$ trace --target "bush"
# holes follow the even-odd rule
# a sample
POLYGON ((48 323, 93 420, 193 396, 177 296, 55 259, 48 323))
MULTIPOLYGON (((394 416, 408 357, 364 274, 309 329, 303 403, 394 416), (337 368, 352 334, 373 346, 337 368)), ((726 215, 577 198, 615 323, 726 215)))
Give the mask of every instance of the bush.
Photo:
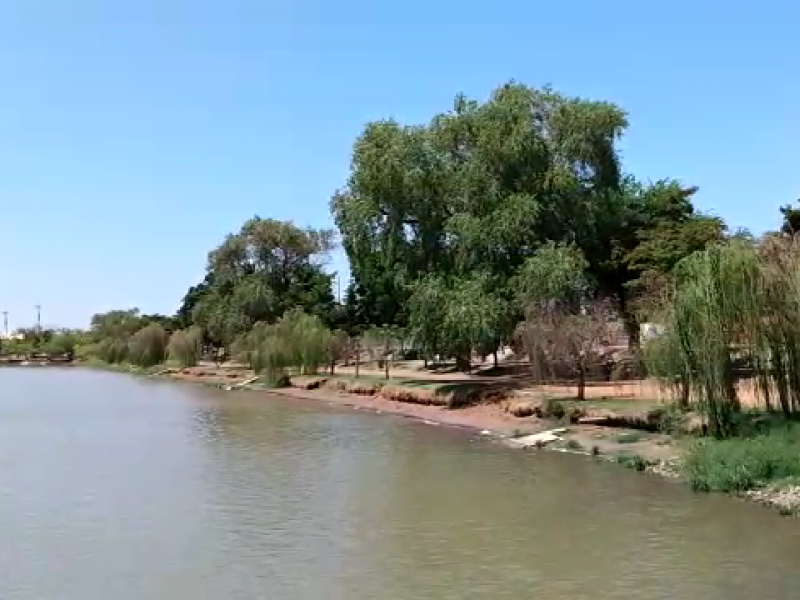
POLYGON ((44 350, 48 352, 58 353, 70 355, 74 354, 77 346, 81 339, 79 332, 70 330, 62 330, 54 333, 52 337, 45 343, 44 350))
POLYGON ((531 416, 535 414, 535 407, 533 403, 525 401, 517 401, 510 403, 507 407, 507 412, 516 417, 522 418, 531 416))
MULTIPOLYGON (((691 433, 698 420, 702 421, 702 418, 698 416, 694 419, 676 403, 663 408, 656 409, 649 414, 649 420, 655 424, 658 431, 668 435, 680 435, 684 433, 691 433)), ((698 429, 703 429, 698 425, 698 429)))
POLYGON ((773 481, 800 475, 800 445, 797 434, 790 427, 749 438, 740 438, 724 440, 700 440, 690 445, 684 454, 683 471, 694 490, 705 491, 735 492, 749 490, 763 486, 773 481))
POLYGON ((162 363, 166 357, 166 354, 169 337, 163 327, 155 323, 152 323, 136 332, 131 338, 129 344, 129 359, 132 364, 141 367, 150 367, 162 363))
POLYGON ((543 417, 559 420, 563 419, 566 415, 567 411, 563 403, 557 399, 549 398, 542 403, 542 413, 543 417))
POLYGON ((247 363, 251 369, 260 375, 264 383, 273 387, 281 385, 287 378, 286 369, 289 365, 289 361, 275 325, 269 325, 259 322, 250 332, 237 339, 233 346, 233 353, 236 360, 247 363))
POLYGON ((170 338, 167 350, 168 355, 170 359, 178 364, 182 367, 191 367, 196 366, 200 358, 202 351, 202 341, 203 335, 201 330, 196 326, 186 330, 181 330, 174 332, 170 338))
POLYGON ((619 464, 637 471, 644 471, 647 466, 647 461, 642 457, 638 455, 626 453, 617 454, 615 461, 619 464))
POLYGON ((325 364, 330 355, 331 335, 318 318, 297 310, 287 312, 278 322, 272 325, 257 323, 250 332, 237 339, 233 346, 233 353, 237 360, 245 362, 262 377, 263 381, 273 386, 284 385, 288 382, 287 369, 294 367, 303 375, 312 375, 316 373, 320 365, 325 364))
POLYGON ((81 349, 81 353, 87 357, 96 359, 111 364, 123 363, 128 359, 129 353, 129 345, 127 339, 108 338, 89 345, 81 349))

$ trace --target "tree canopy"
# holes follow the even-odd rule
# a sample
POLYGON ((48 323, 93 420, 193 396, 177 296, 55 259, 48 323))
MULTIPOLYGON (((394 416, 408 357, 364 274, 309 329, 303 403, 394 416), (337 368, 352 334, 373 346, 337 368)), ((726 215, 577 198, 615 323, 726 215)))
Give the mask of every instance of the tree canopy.
POLYGON ((179 311, 183 326, 190 325, 186 320, 191 314, 191 323, 203 327, 210 341, 218 345, 227 345, 258 322, 274 322, 288 310, 297 307, 328 322, 334 303, 331 285, 332 277, 323 270, 324 259, 333 246, 333 231, 298 227, 290 222, 254 217, 246 222, 238 233, 228 235, 221 245, 209 253, 206 280, 189 290, 179 311))
MULTIPOLYGON (((624 174, 616 144, 628 124, 625 112, 614 104, 564 96, 550 89, 534 89, 512 81, 496 90, 485 103, 457 96, 452 110, 435 116, 426 125, 404 125, 389 119, 368 124, 354 145, 351 174, 345 187, 333 196, 332 209, 352 270, 353 283, 348 300, 353 314, 373 325, 401 324, 420 320, 409 313, 419 303, 419 283, 432 276, 471 281, 476 277, 490 280, 494 296, 510 302, 516 293, 512 285, 524 270, 526 261, 549 243, 575 247, 585 258, 585 272, 597 294, 614 299, 634 342, 638 326, 631 302, 648 276, 669 271, 681 257, 723 237, 722 221, 696 213, 690 199, 695 190, 669 180, 646 185, 624 174)), ((464 286, 447 284, 454 295, 464 286)))

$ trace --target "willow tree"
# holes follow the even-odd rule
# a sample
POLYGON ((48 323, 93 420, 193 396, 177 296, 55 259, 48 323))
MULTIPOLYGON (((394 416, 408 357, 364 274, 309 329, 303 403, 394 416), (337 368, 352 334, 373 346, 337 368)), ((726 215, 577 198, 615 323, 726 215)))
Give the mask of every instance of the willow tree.
POLYGON ((202 354, 203 344, 203 333, 201 329, 195 326, 188 329, 175 331, 170 337, 167 352, 169 359, 177 363, 183 367, 191 367, 196 366, 200 359, 202 354))
POLYGON ((239 337, 233 345, 233 350, 237 359, 248 364, 255 371, 264 376, 267 382, 277 385, 283 381, 291 368, 304 375, 315 374, 320 366, 327 364, 330 354, 332 334, 316 316, 307 314, 298 309, 291 309, 274 324, 258 323, 248 332, 239 337))
POLYGON ((471 358, 474 353, 480 354, 491 353, 505 340, 509 322, 508 307, 502 296, 491 290, 491 279, 480 275, 472 277, 454 277, 430 276, 423 279, 414 286, 414 291, 409 303, 410 324, 409 328, 412 336, 428 357, 434 354, 455 358, 458 367, 465 371, 471 370, 471 358))
POLYGON ((358 312, 375 325, 403 324, 409 315, 406 307, 419 282, 429 275, 468 279, 479 273, 494 279, 496 292, 508 296, 507 283, 529 255, 548 240, 575 240, 579 237, 575 229, 593 221, 595 199, 620 185, 620 167, 615 144, 627 124, 624 112, 612 104, 567 97, 548 89, 539 90, 513 82, 499 87, 483 104, 458 95, 451 111, 437 115, 425 125, 404 125, 391 120, 368 124, 354 146, 351 174, 346 185, 332 200, 333 213, 351 264, 355 291, 353 302, 366 307, 358 312))
POLYGON ((781 410, 787 416, 800 412, 800 238, 793 236, 767 236, 759 245, 761 271, 759 300, 763 303, 763 310, 758 323, 762 330, 761 351, 757 357, 757 365, 766 365, 769 369, 759 368, 759 385, 768 409, 772 408, 772 398, 776 396, 781 410))
POLYGON ((772 399, 787 417, 800 410, 800 243, 782 238, 767 238, 758 246, 746 240, 735 239, 694 254, 680 262, 675 271, 675 286, 664 317, 666 333, 653 342, 649 353, 653 372, 672 384, 680 383, 684 401, 692 402, 706 415, 710 432, 719 438, 733 434, 734 414, 741 409, 736 386, 743 375, 752 376, 767 411, 776 408, 772 399))
POLYGON ((142 367, 150 367, 162 363, 167 355, 167 348, 169 341, 169 335, 161 325, 155 323, 151 323, 138 331, 131 337, 129 344, 128 358, 132 364, 142 367))

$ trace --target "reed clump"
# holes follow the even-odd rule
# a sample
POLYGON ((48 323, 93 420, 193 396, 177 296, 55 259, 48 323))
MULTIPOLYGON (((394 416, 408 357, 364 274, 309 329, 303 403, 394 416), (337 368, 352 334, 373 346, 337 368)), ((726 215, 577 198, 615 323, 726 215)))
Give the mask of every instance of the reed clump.
POLYGON ((188 329, 175 331, 170 337, 167 352, 169 359, 184 368, 193 367, 197 365, 201 357, 203 348, 203 331, 198 327, 195 326, 188 329))

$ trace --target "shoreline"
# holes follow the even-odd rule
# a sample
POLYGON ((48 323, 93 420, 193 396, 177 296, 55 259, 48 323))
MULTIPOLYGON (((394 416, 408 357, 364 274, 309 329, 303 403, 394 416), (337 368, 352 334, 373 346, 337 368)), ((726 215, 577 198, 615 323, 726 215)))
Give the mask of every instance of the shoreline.
MULTIPOLYGON (((578 454, 654 475, 687 485, 680 472, 679 440, 666 434, 644 434, 638 430, 599 425, 566 424, 562 421, 532 417, 515 417, 496 402, 451 408, 442 404, 425 404, 386 398, 374 393, 356 393, 322 387, 309 389, 300 385, 278 388, 268 388, 255 382, 247 369, 232 370, 210 376, 203 376, 184 369, 162 366, 150 369, 114 365, 74 363, 74 367, 85 367, 204 386, 224 391, 257 393, 291 399, 320 402, 350 409, 399 416, 430 425, 457 428, 475 432, 503 443, 510 448, 523 449, 531 448, 578 454), (548 443, 521 444, 514 441, 556 431, 558 439, 548 443), (623 443, 621 438, 634 435, 638 439, 623 443)), ((774 484, 742 492, 725 494, 733 498, 762 505, 783 515, 800 516, 800 485, 782 486, 774 484)), ((320 375, 321 380, 329 379, 320 375)))
POLYGON ((558 419, 514 416, 503 403, 489 402, 451 408, 445 403, 425 403, 387 398, 376 392, 363 391, 355 392, 321 386, 309 388, 303 385, 305 379, 328 380, 324 375, 314 378, 297 378, 296 384, 278 388, 267 388, 250 380, 236 381, 230 374, 226 377, 201 376, 178 369, 163 369, 151 376, 179 382, 198 384, 231 392, 241 391, 262 393, 292 399, 311 401, 379 414, 390 414, 437 426, 452 427, 472 431, 499 441, 512 448, 535 448, 590 456, 640 471, 645 471, 675 480, 679 478, 676 463, 678 454, 672 438, 665 434, 641 431, 635 428, 599 425, 571 424, 558 419), (541 443, 523 444, 526 437, 558 431, 558 439, 549 438, 541 443), (623 443, 617 440, 629 435, 632 439, 623 443))

